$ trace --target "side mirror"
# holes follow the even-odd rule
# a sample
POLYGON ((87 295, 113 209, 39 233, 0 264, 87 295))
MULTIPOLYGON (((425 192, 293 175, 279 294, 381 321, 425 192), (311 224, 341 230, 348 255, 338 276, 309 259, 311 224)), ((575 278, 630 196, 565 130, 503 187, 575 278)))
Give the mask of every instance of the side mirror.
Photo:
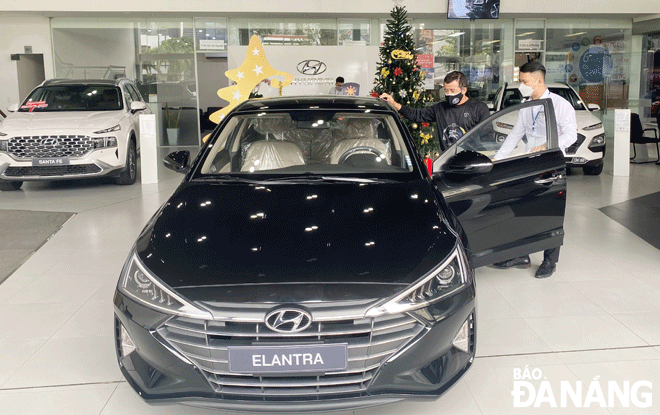
POLYGON ((494 102, 486 102, 486 104, 490 111, 495 111, 495 107, 493 103, 494 102))
POLYGON ((591 103, 587 105, 587 108, 591 111, 597 111, 601 109, 601 107, 597 104, 595 104, 591 103))
POLYGON ((9 113, 10 112, 16 112, 19 108, 19 104, 17 103, 12 103, 14 104, 10 104, 7 109, 9 113))
POLYGON ((140 111, 145 110, 147 107, 145 103, 140 101, 134 101, 131 103, 130 110, 133 113, 140 111))
POLYGON ((190 157, 190 151, 176 151, 167 155, 163 160, 165 167, 174 171, 181 173, 187 173, 190 169, 189 163, 190 157))
POLYGON ((493 167, 493 163, 490 158, 480 153, 472 151, 464 151, 457 154, 449 160, 445 173, 449 173, 466 175, 487 173, 491 171, 493 167))

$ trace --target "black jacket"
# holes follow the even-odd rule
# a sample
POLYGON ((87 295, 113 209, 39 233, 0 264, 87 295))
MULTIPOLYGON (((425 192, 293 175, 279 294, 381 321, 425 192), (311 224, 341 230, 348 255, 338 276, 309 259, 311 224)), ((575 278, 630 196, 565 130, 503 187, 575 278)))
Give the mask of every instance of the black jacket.
POLYGON ((483 103, 474 99, 468 99, 464 104, 456 106, 450 106, 448 102, 444 101, 427 107, 416 109, 406 106, 402 106, 399 112, 405 117, 411 121, 416 122, 436 122, 439 130, 440 148, 444 151, 465 133, 489 116, 490 112, 487 106, 483 103))

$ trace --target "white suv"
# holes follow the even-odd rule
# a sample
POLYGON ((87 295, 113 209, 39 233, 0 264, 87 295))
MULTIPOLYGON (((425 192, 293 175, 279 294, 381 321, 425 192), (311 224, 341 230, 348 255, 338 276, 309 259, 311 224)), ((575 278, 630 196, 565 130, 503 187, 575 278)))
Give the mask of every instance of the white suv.
POLYGON ((13 104, 7 110, 11 113, 0 123, 0 190, 18 190, 24 181, 73 179, 100 176, 114 176, 117 184, 128 185, 135 183, 139 150, 139 113, 151 113, 133 83, 127 79, 111 80, 79 80, 58 79, 46 81, 32 91, 22 104, 13 104))
MULTIPOLYGON (((578 132, 578 140, 566 150, 566 167, 581 167, 586 175, 599 175, 603 169, 603 160, 606 148, 604 128, 599 118, 592 114, 590 110, 597 110, 601 108, 596 104, 585 105, 575 91, 567 84, 545 84, 549 91, 561 96, 571 103, 575 109, 578 132)), ((491 111, 497 111, 522 102, 523 98, 518 88, 519 83, 506 83, 495 93, 495 99, 490 106, 491 111)), ((510 129, 515 121, 515 117, 510 125, 499 123, 498 127, 510 129)))

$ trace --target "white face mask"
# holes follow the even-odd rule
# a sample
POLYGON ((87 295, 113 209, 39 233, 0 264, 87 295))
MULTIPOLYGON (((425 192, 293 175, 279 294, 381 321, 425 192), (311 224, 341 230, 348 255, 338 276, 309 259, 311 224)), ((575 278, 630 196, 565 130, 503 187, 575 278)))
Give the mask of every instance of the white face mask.
POLYGON ((524 98, 530 98, 534 90, 532 87, 527 85, 523 83, 521 83, 518 88, 520 92, 524 98))

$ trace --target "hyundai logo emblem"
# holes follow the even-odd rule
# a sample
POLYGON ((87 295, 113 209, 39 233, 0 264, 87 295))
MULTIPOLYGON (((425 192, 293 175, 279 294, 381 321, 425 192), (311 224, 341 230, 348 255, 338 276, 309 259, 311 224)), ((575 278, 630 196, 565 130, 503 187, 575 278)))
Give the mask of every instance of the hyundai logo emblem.
POLYGON ((57 145, 58 145, 59 142, 58 142, 57 138, 46 138, 41 141, 42 146, 48 146, 53 147, 57 145))
POLYGON ((327 68, 326 64, 318 60, 313 60, 309 59, 311 60, 306 60, 302 61, 298 64, 297 69, 301 74, 308 75, 319 75, 325 72, 327 68))
POLYGON ((266 317, 265 322, 267 327, 272 330, 279 333, 295 333, 303 331, 311 325, 312 319, 310 314, 303 310, 292 308, 282 308, 270 312, 266 317))

